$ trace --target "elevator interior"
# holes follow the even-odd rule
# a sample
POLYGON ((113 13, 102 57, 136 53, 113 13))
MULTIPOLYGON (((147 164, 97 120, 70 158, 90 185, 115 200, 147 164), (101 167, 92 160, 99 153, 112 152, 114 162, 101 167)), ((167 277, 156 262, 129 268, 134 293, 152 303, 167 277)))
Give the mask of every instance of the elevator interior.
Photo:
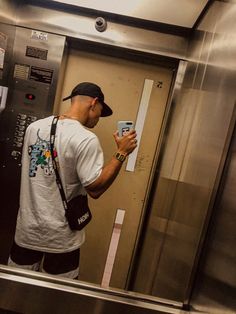
MULTIPOLYGON (((114 106, 119 109, 112 119, 105 122, 105 128, 112 130, 117 120, 129 117, 135 121, 139 111, 139 102, 147 79, 154 82, 151 94, 136 165, 135 172, 122 171, 120 178, 103 199, 95 202, 91 201, 91 207, 95 208, 93 224, 89 225, 87 232, 87 241, 83 249, 81 265, 81 280, 93 284, 101 284, 111 241, 117 209, 125 209, 125 217, 109 285, 110 287, 133 291, 167 300, 188 304, 191 296, 196 308, 200 305, 204 308, 204 296, 193 287, 202 287, 202 291, 210 292, 204 285, 194 285, 197 276, 203 268, 198 268, 199 257, 206 239, 209 222, 217 206, 215 202, 222 176, 226 170, 225 163, 235 122, 235 95, 234 28, 235 6, 229 2, 213 1, 191 33, 183 25, 169 28, 166 32, 147 29, 137 28, 138 36, 128 41, 124 35, 136 34, 136 29, 125 24, 117 25, 111 21, 113 34, 110 28, 100 35, 94 31, 76 33, 74 28, 61 24, 71 18, 78 19, 78 26, 94 23, 94 19, 85 15, 75 16, 66 4, 46 5, 42 0, 37 7, 28 0, 27 5, 18 5, 17 10, 17 26, 5 21, 1 25, 1 33, 9 35, 0 85, 8 86, 7 106, 0 116, 1 140, 6 154, 1 155, 1 178, 5 183, 2 193, 1 214, 1 253, 1 262, 5 263, 12 238, 17 208, 16 199, 8 196, 17 195, 19 186, 20 150, 10 139, 15 140, 15 125, 22 125, 20 114, 27 115, 26 120, 42 117, 53 112, 60 113, 65 109, 59 100, 69 92, 78 79, 88 79, 91 74, 106 88, 110 104, 120 95, 114 106), (99 216, 106 215, 109 222, 99 230, 99 216), (124 93, 130 104, 128 110, 122 92, 125 84, 126 89, 124 93), (117 190, 124 196, 120 205, 117 196, 117 190), (116 26, 123 36, 114 38, 116 26), (59 21, 55 18, 59 11, 65 19, 59 21), (126 181, 134 188, 126 191, 126 181), (45 24, 41 18, 45 13, 48 18, 45 24), (40 69, 40 74, 35 80, 35 73, 40 69), (106 77, 110 78, 110 84, 106 83, 106 77), (26 99, 32 94, 35 99, 26 99), (16 184, 11 184, 13 176, 16 184)), ((109 158, 113 150, 112 142, 102 124, 95 131, 104 143, 105 158, 109 158)), ((232 274, 235 263, 235 255, 231 252, 229 260, 224 254, 225 263, 223 267, 230 267, 232 274)), ((233 300, 229 298, 229 304, 223 306, 225 313, 235 309, 233 300)), ((227 283, 229 294, 235 287, 234 276, 227 283)), ((5 48, 4 35, 1 39, 1 48, 5 48)), ((227 274, 219 279, 226 284, 227 274)), ((226 227, 221 234, 232 230, 226 227)), ((236 215, 231 210, 232 222, 236 215)))

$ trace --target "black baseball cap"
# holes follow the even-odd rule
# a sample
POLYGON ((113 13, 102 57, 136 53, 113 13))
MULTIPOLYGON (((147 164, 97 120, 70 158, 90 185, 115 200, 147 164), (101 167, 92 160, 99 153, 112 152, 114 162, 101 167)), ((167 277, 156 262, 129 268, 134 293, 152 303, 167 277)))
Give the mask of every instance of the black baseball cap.
POLYGON ((104 117, 112 115, 112 110, 104 101, 104 95, 100 87, 97 85, 93 83, 89 82, 82 82, 75 86, 70 95, 64 98, 63 97, 63 101, 67 100, 75 96, 80 95, 89 96, 95 98, 97 97, 99 102, 102 104, 103 108, 101 113, 101 117, 104 117))

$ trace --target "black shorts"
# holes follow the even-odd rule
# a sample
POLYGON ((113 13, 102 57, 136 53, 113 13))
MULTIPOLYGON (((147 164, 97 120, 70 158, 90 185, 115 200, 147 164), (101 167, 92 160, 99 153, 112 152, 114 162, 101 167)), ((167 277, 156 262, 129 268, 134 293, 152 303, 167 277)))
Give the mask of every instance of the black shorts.
POLYGON ((60 275, 64 277, 73 278, 77 278, 78 274, 80 254, 80 248, 73 251, 64 253, 50 253, 33 250, 25 248, 18 246, 14 241, 11 251, 8 265, 9 265, 26 269, 37 270, 41 270, 46 273, 56 275, 60 275))

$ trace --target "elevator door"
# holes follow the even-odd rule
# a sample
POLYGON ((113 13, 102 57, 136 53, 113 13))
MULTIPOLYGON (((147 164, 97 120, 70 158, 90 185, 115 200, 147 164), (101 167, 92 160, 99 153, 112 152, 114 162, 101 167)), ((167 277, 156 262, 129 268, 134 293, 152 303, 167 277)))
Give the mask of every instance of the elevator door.
MULTIPOLYGON (((104 151, 105 163, 109 160, 116 151, 116 146, 112 135, 116 130, 117 120, 131 120, 135 122, 141 108, 140 101, 143 92, 145 80, 153 81, 151 92, 134 170, 135 171, 126 171, 127 161, 125 162, 117 179, 101 198, 97 200, 89 199, 93 215, 93 220, 88 226, 86 232, 86 241, 82 248, 80 274, 80 280, 101 284, 111 241, 117 209, 121 209, 125 211, 124 219, 117 248, 112 247, 113 267, 108 268, 111 275, 110 286, 124 289, 141 217, 143 206, 152 169, 153 162, 172 78, 172 70, 147 64, 130 61, 71 49, 68 54, 68 59, 61 98, 67 96, 75 85, 82 81, 90 81, 100 85, 105 95, 105 100, 112 108, 114 113, 111 117, 101 118, 94 131, 98 136, 104 151)), ((59 104, 59 113, 67 109, 70 104, 70 101, 59 104)))

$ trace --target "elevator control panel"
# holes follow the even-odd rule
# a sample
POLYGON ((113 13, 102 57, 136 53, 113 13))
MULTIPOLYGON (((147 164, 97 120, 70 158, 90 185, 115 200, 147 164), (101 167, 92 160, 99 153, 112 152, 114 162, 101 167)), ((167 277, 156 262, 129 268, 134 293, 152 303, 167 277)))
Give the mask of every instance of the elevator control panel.
POLYGON ((23 142, 26 129, 29 125, 31 123, 37 120, 37 117, 32 115, 28 115, 23 113, 18 113, 16 119, 16 125, 14 134, 13 145, 13 149, 11 153, 11 156, 16 160, 20 162, 21 157, 21 153, 23 146, 23 142))
POLYGON ((12 109, 4 112, 4 118, 1 122, 3 123, 0 126, 1 133, 0 137, 1 151, 2 153, 0 157, 0 166, 4 168, 8 167, 12 168, 12 161, 17 167, 21 167, 21 159, 24 140, 25 133, 27 128, 31 123, 42 117, 37 115, 37 113, 28 113, 24 111, 20 112, 12 109))
MULTIPOLYGON (((36 120, 43 118, 52 114, 55 96, 58 77, 64 50, 65 41, 65 37, 33 30, 16 27, 14 41, 12 48, 11 59, 8 55, 8 69, 5 61, 4 69, 9 70, 4 72, 3 83, 0 79, 0 84, 8 86, 8 92, 6 104, 0 114, 0 171, 8 177, 13 175, 18 176, 21 165, 22 151, 24 143, 24 138, 27 127, 36 120)), ((3 87, 0 91, 3 99, 5 91, 3 87)))
POLYGON ((10 95, 9 104, 5 110, 1 113, 0 138, 1 146, 3 154, 0 157, 0 166, 7 168, 12 168, 14 164, 18 169, 21 165, 21 161, 24 137, 27 127, 33 122, 51 114, 51 107, 49 110, 48 105, 49 89, 47 85, 32 81, 18 79, 14 81, 13 88, 10 95))

